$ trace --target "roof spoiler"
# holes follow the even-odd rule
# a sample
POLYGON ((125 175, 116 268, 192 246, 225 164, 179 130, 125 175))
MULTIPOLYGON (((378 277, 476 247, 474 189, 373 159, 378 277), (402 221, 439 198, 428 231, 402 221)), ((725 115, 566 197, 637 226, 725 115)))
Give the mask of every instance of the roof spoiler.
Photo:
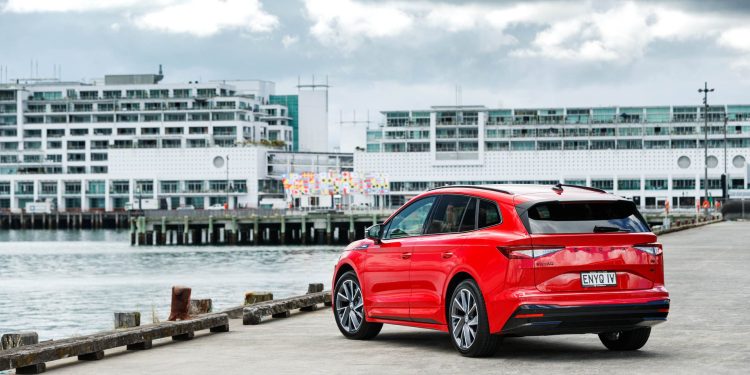
POLYGON ((582 189, 601 193, 607 193, 606 191, 601 189, 585 186, 571 184, 567 184, 557 183, 559 184, 555 184, 552 188, 554 190, 563 191, 563 187, 569 187, 582 189))

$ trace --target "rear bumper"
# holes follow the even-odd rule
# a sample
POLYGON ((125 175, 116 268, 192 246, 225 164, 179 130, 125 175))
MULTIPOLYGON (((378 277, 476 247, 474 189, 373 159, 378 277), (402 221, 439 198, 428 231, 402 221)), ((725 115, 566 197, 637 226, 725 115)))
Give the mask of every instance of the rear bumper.
POLYGON ((581 333, 598 333, 636 329, 640 327, 652 326, 666 321, 669 309, 669 299, 664 299, 643 303, 611 304, 592 304, 567 306, 547 304, 523 304, 517 308, 502 328, 501 334, 511 336, 530 336, 581 333))

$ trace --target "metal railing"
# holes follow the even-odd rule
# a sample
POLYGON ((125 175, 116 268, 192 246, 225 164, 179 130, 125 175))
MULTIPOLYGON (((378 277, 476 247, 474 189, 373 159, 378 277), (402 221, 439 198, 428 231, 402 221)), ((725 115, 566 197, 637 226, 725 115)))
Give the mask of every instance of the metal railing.
POLYGON ((347 215, 367 215, 388 216, 394 212, 394 209, 383 209, 375 208, 359 209, 347 208, 343 209, 315 208, 309 208, 282 209, 264 208, 248 208, 224 210, 208 209, 184 209, 162 210, 143 210, 143 215, 147 217, 182 217, 187 216, 193 218, 206 218, 212 216, 217 218, 226 217, 248 217, 255 216, 262 217, 285 216, 295 216, 318 215, 330 214, 347 215))

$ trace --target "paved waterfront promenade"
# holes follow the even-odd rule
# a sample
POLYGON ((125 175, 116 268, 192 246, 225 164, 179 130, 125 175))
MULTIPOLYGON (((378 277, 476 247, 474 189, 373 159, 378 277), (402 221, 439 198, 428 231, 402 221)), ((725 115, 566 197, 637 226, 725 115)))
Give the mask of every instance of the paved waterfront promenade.
POLYGON ((256 326, 243 326, 240 320, 230 320, 230 332, 218 334, 199 333, 200 339, 184 342, 156 341, 152 350, 136 352, 110 350, 102 361, 80 362, 73 359, 49 363, 48 374, 273 374, 277 373, 300 374, 402 374, 569 373, 602 374, 627 373, 651 373, 676 374, 708 373, 717 374, 745 372, 750 364, 750 320, 747 315, 750 308, 750 223, 731 222, 715 224, 660 236, 665 248, 667 283, 672 295, 669 322, 655 328, 647 346, 639 352, 620 353, 606 351, 595 335, 507 338, 494 358, 482 359, 463 358, 454 351, 444 333, 385 325, 381 334, 373 341, 357 342, 344 339, 336 329, 330 310, 294 314, 291 318, 270 320, 256 326))

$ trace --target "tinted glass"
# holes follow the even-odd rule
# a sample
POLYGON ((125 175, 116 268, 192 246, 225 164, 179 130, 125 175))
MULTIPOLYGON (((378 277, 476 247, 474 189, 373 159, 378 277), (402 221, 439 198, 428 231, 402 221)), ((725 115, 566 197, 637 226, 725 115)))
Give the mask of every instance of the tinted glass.
POLYGON ((531 233, 596 233, 619 232, 645 232, 650 231, 632 202, 617 201, 613 202, 550 202, 537 204, 528 210, 529 223, 529 229, 531 233))
POLYGON ((501 219, 496 203, 485 200, 480 200, 479 208, 478 223, 478 227, 481 228, 501 223, 501 219))
POLYGON ((428 197, 412 203, 396 215, 390 222, 384 238, 397 238, 421 235, 424 227, 425 222, 435 201, 435 197, 428 197))
POLYGON ((466 196, 452 195, 446 195, 440 197, 429 224, 427 228, 426 233, 430 234, 459 232, 461 222, 467 209, 467 206, 471 198, 466 196))
POLYGON ((476 211, 477 203, 477 198, 472 198, 468 205, 461 224, 460 229, 461 232, 468 231, 476 229, 476 217, 477 209, 476 211))

